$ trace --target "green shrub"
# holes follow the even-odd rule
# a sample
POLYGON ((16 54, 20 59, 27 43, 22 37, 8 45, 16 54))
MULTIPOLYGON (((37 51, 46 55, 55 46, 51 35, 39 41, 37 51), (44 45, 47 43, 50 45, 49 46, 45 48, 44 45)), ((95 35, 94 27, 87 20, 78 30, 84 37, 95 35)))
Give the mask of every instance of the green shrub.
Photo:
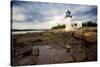
POLYGON ((65 27, 64 23, 63 25, 61 25, 53 26, 52 29, 64 29, 65 27))

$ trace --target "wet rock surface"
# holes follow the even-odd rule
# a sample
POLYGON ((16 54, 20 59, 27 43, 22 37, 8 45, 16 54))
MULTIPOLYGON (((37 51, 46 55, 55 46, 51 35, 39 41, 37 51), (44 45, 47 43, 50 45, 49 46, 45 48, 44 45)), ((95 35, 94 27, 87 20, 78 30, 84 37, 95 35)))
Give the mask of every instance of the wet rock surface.
POLYGON ((21 46, 19 47, 13 47, 12 52, 12 65, 14 66, 18 66, 22 65, 20 66, 25 65, 30 65, 37 64, 38 60, 39 53, 39 49, 37 48, 34 49, 33 46, 21 46), (33 52, 34 52, 34 53, 33 54, 33 52))
POLYGON ((78 40, 79 40, 83 41, 83 45, 86 56, 85 60, 88 61, 96 61, 97 59, 97 29, 95 28, 93 29, 86 29, 85 31, 85 29, 74 33, 73 37, 77 39, 78 40))
POLYGON ((12 57, 12 64, 13 66, 28 65, 45 64, 61 63, 78 62, 92 61, 96 61, 97 59, 97 33, 96 29, 92 28, 94 29, 89 29, 85 28, 87 29, 83 29, 76 31, 72 32, 68 32, 62 31, 63 32, 55 31, 57 32, 53 31, 37 33, 33 33, 21 34, 11 35, 13 36, 12 41, 12 55, 11 53, 12 57), (67 44, 67 48, 66 46, 67 44))

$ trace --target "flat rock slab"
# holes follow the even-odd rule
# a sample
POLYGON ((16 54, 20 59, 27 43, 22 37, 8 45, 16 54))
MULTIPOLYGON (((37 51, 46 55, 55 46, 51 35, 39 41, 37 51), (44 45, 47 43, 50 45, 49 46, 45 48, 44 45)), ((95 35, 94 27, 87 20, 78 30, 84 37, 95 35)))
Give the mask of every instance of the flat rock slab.
POLYGON ((37 64, 48 64, 61 63, 69 62, 73 62, 73 58, 67 54, 65 49, 57 48, 59 49, 55 48, 57 49, 51 47, 51 46, 46 45, 44 46, 37 46, 39 49, 39 59, 37 64))
POLYGON ((27 56, 23 58, 18 61, 18 65, 32 65, 37 63, 38 59, 38 57, 34 56, 27 56))
POLYGON ((17 55, 15 56, 20 55, 26 52, 31 51, 32 51, 32 46, 27 46, 23 47, 19 49, 17 49, 15 55, 17 55))

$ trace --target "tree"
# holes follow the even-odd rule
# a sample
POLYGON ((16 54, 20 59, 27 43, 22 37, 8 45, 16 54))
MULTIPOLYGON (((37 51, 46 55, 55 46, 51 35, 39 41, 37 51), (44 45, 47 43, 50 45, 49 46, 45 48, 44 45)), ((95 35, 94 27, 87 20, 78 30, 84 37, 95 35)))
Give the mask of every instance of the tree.
POLYGON ((97 26, 97 23, 96 22, 89 21, 82 23, 83 28, 84 26, 91 27, 97 26))

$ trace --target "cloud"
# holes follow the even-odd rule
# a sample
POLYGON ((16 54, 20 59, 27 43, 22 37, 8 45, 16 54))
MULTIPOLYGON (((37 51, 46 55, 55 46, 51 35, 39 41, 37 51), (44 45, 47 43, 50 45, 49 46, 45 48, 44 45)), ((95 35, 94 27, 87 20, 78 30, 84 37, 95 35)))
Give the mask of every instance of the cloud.
POLYGON ((82 21, 89 21, 89 20, 93 21, 97 21, 97 7, 93 5, 89 6, 91 5, 85 5, 69 4, 52 3, 40 2, 33 2, 29 1, 31 2, 25 1, 13 1, 12 4, 12 10, 13 8, 12 12, 13 16, 12 14, 13 18, 12 17, 13 22, 13 28, 15 29, 30 28, 34 29, 35 28, 42 28, 40 29, 50 28, 55 25, 59 24, 63 24, 65 23, 64 21, 65 13, 68 9, 69 10, 72 12, 73 20, 74 22, 74 20, 77 21, 75 20, 82 21))
POLYGON ((52 19, 41 23, 34 23, 30 22, 18 23, 13 23, 13 26, 12 24, 14 30, 15 29, 49 29, 53 26, 55 26, 59 24, 64 24, 65 23, 64 20, 64 15, 60 16, 55 16, 51 18, 52 19))

